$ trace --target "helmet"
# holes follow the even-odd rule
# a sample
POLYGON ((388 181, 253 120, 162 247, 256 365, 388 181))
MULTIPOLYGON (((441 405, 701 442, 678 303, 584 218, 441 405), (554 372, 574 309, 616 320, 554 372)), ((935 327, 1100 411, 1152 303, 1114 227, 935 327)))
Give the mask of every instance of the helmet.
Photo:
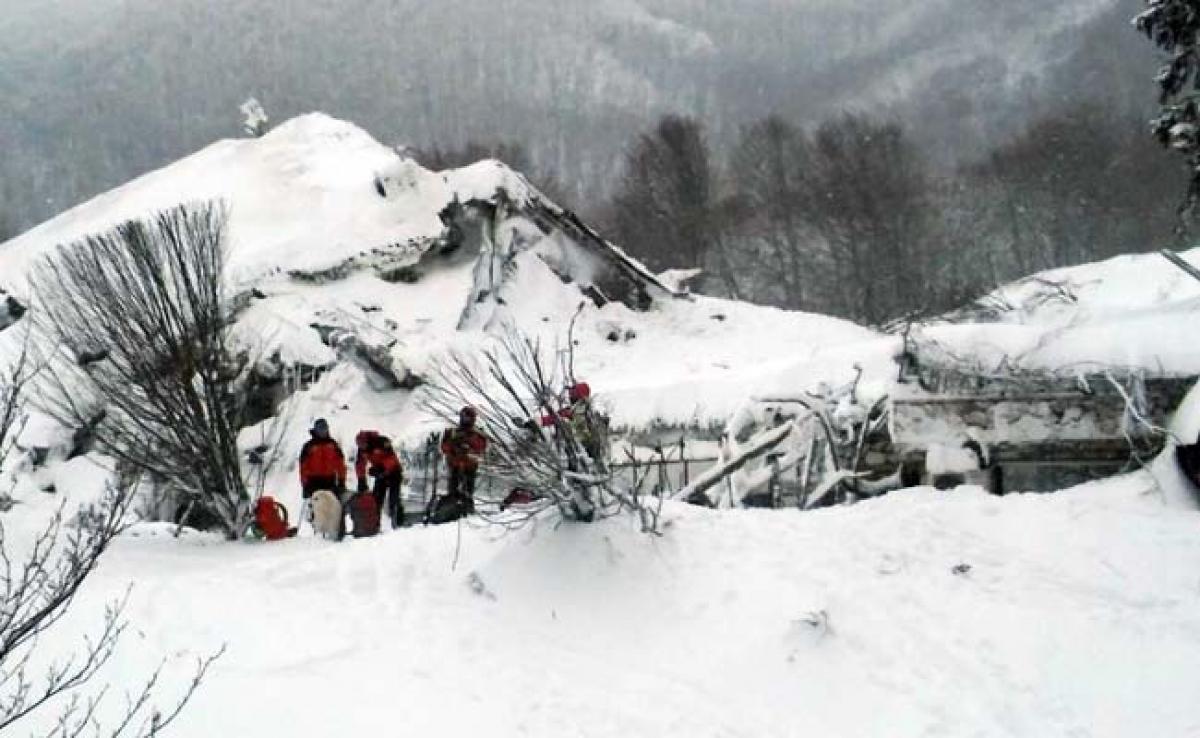
POLYGON ((469 426, 475 424, 477 417, 477 411, 472 406, 464 406, 459 413, 459 421, 461 425, 469 426))
POLYGON ((568 400, 573 403, 590 398, 591 393, 589 385, 585 382, 577 382, 568 389, 568 400))
POLYGON ((312 429, 313 434, 321 436, 327 436, 329 433, 329 425, 326 419, 320 418, 314 422, 312 429))

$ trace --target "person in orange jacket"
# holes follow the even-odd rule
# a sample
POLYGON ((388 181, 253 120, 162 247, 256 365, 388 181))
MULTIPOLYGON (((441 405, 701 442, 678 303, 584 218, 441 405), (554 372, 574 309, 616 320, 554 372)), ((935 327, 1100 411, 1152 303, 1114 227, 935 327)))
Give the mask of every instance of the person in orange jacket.
POLYGON ((468 512, 474 510, 473 501, 476 476, 480 461, 487 448, 487 438, 475 428, 477 414, 474 408, 468 406, 460 409, 458 426, 444 430, 440 447, 449 469, 448 497, 460 499, 465 503, 468 512))
POLYGON ((371 430, 359 431, 356 437, 356 448, 355 468, 359 492, 366 492, 368 488, 368 475, 374 479, 372 492, 380 511, 387 511, 393 528, 399 527, 404 522, 404 513, 400 492, 403 476, 402 466, 389 438, 371 430))
POLYGON ((329 426, 324 418, 317 420, 310 431, 311 438, 303 446, 300 455, 299 475, 302 488, 303 499, 308 500, 315 491, 324 489, 329 490, 340 496, 344 492, 347 474, 347 468, 344 455, 340 446, 330 435, 329 426))

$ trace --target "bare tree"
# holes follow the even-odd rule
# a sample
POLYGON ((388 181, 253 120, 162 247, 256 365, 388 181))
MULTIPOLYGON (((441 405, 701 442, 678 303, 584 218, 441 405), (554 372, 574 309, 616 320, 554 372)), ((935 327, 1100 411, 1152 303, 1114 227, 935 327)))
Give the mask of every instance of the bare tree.
POLYGON ((731 160, 727 202, 737 203, 734 209, 716 209, 721 218, 709 220, 709 233, 718 234, 719 253, 736 265, 752 298, 794 309, 819 310, 877 324, 911 309, 928 308, 932 296, 940 298, 940 288, 961 261, 951 258, 935 227, 936 191, 925 158, 899 126, 858 115, 846 115, 825 122, 814 134, 807 134, 776 115, 743 128, 731 160))
POLYGON ((25 422, 25 417, 22 404, 22 394, 32 378, 29 344, 26 340, 14 362, 0 370, 0 474, 4 471, 6 460, 25 422))
MULTIPOLYGON (((514 519, 519 523, 549 508, 556 508, 566 520, 590 522, 625 511, 640 514, 644 528, 651 532, 657 528, 657 509, 637 496, 637 485, 623 487, 613 475, 609 448, 607 419, 588 401, 570 402, 570 388, 576 385, 570 339, 564 351, 550 353, 536 340, 510 329, 492 346, 483 350, 478 357, 453 354, 432 366, 424 406, 437 416, 452 420, 464 404, 476 408, 480 430, 490 439, 482 470, 513 488, 532 492, 536 501, 514 519)), ((514 523, 513 515, 499 522, 514 523)))
POLYGON ((652 132, 642 135, 626 157, 625 168, 615 200, 615 225, 619 241, 634 255, 643 259, 654 268, 682 267, 689 268, 702 267, 712 247, 715 229, 713 219, 717 201, 715 179, 701 125, 694 119, 670 115, 662 118, 652 132))
POLYGON ((98 447, 133 471, 162 480, 197 496, 219 519, 228 538, 239 536, 249 518, 249 503, 236 442, 243 402, 237 392, 243 378, 243 363, 231 354, 223 295, 226 211, 220 204, 204 203, 179 206, 143 222, 131 221, 111 231, 59 249, 35 267, 29 281, 40 302, 34 312, 38 330, 59 347, 42 398, 46 410, 70 427, 93 427, 98 447))
MULTIPOLYGON (((115 725, 103 726, 98 714, 108 686, 95 688, 95 680, 114 654, 127 623, 123 616, 124 598, 107 606, 99 631, 83 641, 75 653, 63 659, 47 661, 43 642, 68 611, 80 589, 114 539, 125 529, 132 489, 110 485, 100 502, 84 509, 68 521, 61 505, 41 531, 15 545, 8 529, 0 520, 0 734, 12 733, 39 716, 53 715, 49 736, 77 736, 88 733, 116 736, 152 736, 173 722, 197 689, 218 653, 201 660, 191 683, 166 711, 154 704, 162 667, 154 672, 136 692, 127 692, 125 707, 115 725)), ((11 439, 20 429, 24 393, 34 375, 27 350, 0 376, 0 468, 11 448, 11 439)))
POLYGON ((821 125, 813 140, 813 157, 806 200, 809 219, 827 245, 833 271, 831 283, 837 287, 844 305, 841 313, 869 323, 880 323, 919 302, 926 283, 922 268, 929 260, 923 251, 931 217, 930 188, 922 157, 898 125, 878 122, 860 115, 847 115, 821 125))
POLYGON ((792 309, 819 307, 814 305, 812 291, 822 280, 818 251, 821 245, 805 217, 806 180, 812 157, 808 139, 800 130, 779 116, 771 116, 743 129, 732 157, 730 179, 743 216, 736 226, 742 242, 749 241, 751 254, 765 256, 765 268, 772 275, 766 286, 778 286, 780 306, 792 309))

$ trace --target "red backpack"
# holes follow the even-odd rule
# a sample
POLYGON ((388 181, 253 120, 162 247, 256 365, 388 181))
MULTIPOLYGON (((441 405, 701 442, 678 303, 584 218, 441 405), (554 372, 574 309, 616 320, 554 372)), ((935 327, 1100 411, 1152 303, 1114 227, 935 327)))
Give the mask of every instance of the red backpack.
POLYGON ((264 496, 258 499, 255 506, 254 517, 255 523, 266 539, 271 541, 283 539, 289 537, 289 528, 286 508, 272 497, 264 496))
POLYGON ((356 493, 350 497, 347 503, 351 520, 353 526, 352 535, 356 538, 373 536, 378 534, 380 529, 380 513, 379 506, 374 496, 369 493, 356 493))

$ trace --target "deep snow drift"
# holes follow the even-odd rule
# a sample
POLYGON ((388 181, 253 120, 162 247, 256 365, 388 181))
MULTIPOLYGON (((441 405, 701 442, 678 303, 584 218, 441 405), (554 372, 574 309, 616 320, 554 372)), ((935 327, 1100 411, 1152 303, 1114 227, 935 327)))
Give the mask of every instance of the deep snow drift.
MULTIPOLYGON (((1105 369, 1139 368, 1160 373, 1187 375, 1200 373, 1200 345, 1184 338, 1190 334, 1200 302, 1200 283, 1157 254, 1123 255, 1100 262, 1042 272, 996 290, 981 301, 991 312, 986 322, 962 322, 926 328, 927 335, 993 369, 1005 358, 1013 368, 1079 374, 1105 369)), ((1200 248, 1181 254, 1192 265, 1200 264, 1200 248)))
MULTIPOLYGON (((992 497, 970 487, 944 493, 918 488, 854 506, 808 513, 753 511, 713 512, 672 505, 662 537, 645 536, 621 519, 589 526, 549 526, 501 537, 469 525, 409 529, 339 545, 308 539, 257 545, 230 545, 200 536, 170 537, 160 527, 140 526, 120 541, 73 610, 70 629, 94 622, 100 603, 134 581, 130 613, 135 625, 109 675, 122 684, 151 670, 160 656, 229 649, 172 735, 357 735, 389 730, 425 735, 730 736, 1184 736, 1200 729, 1200 708, 1191 696, 1200 672, 1200 518, 1164 506, 1148 474, 1138 474, 1053 495, 992 497)), ((187 658, 171 661, 172 686, 187 675, 187 658)), ((63 647, 65 632, 47 646, 63 647)))

